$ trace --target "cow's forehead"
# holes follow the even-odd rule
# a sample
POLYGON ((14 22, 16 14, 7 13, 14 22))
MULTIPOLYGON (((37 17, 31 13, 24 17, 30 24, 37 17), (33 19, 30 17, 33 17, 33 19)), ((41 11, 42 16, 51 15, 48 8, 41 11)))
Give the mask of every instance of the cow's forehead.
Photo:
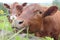
POLYGON ((37 7, 40 8, 42 7, 38 4, 34 4, 36 3, 32 4, 31 4, 23 8, 25 9, 22 10, 29 9, 36 9, 37 7))
POLYGON ((10 12, 14 14, 15 14, 17 10, 16 7, 18 5, 20 5, 18 3, 14 3, 10 5, 10 12))
POLYGON ((29 5, 23 9, 23 11, 19 17, 20 18, 26 19, 30 19, 31 18, 35 16, 33 15, 37 14, 33 12, 37 10, 38 10, 43 12, 42 7, 40 5, 36 4, 32 4, 30 5, 29 5))

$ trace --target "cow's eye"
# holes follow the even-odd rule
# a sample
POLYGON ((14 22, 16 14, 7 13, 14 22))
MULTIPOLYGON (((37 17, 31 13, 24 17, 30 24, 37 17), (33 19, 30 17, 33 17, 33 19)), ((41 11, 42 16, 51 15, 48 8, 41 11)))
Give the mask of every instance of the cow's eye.
POLYGON ((42 14, 41 10, 39 13, 42 14))

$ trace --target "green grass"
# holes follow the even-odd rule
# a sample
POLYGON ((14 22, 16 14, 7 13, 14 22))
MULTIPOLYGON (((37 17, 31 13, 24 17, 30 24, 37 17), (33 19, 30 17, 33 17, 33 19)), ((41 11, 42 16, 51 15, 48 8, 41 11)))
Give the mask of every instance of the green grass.
POLYGON ((8 21, 7 16, 0 16, 0 29, 3 30, 7 30, 12 31, 11 25, 8 21))

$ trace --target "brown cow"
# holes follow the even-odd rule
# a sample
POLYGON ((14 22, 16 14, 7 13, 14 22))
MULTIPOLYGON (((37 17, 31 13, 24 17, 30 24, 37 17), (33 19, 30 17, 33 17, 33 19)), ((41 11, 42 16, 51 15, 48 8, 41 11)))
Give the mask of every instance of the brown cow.
POLYGON ((23 11, 19 17, 16 17, 18 18, 14 20, 12 24, 12 27, 18 29, 24 28, 25 27, 29 27, 29 32, 31 33, 35 33, 35 35, 40 37, 49 36, 54 38, 54 40, 58 40, 58 37, 60 33, 60 13, 59 15, 60 11, 56 11, 59 9, 55 6, 52 6, 47 9, 46 10, 45 12, 44 7, 41 6, 37 4, 30 4, 32 5, 28 5, 23 11))
POLYGON ((9 14, 8 18, 11 23, 11 20, 16 19, 16 17, 20 15, 23 9, 23 7, 25 7, 27 3, 23 3, 21 6, 18 2, 14 2, 13 4, 9 5, 4 3, 4 6, 9 9, 10 15, 9 14))

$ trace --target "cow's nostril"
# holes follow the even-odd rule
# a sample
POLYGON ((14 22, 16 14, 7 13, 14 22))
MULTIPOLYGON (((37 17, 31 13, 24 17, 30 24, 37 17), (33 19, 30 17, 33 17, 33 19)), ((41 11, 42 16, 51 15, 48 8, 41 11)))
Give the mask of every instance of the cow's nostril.
POLYGON ((22 24, 23 22, 24 21, 20 21, 19 24, 22 24))

